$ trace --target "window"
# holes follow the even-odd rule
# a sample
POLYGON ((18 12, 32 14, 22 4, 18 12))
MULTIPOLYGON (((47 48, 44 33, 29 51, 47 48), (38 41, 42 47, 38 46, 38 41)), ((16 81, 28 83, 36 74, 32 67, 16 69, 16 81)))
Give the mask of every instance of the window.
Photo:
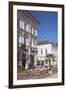
POLYGON ((43 54, 43 50, 41 50, 41 54, 43 54))
POLYGON ((20 34, 19 38, 19 42, 18 40, 19 46, 20 48, 23 43, 24 45, 24 36, 23 38, 20 34))
POLYGON ((23 29, 24 29, 24 21, 20 20, 20 28, 23 29))
POLYGON ((35 36, 37 36, 37 30, 35 28, 35 36))
POLYGON ((32 26, 32 34, 34 34, 34 28, 32 26))
POLYGON ((27 32, 31 32, 31 28, 30 24, 26 24, 26 30, 27 32))
POLYGON ((24 44, 24 37, 20 36, 19 39, 19 43, 24 44))
POLYGON ((22 37, 22 44, 24 44, 24 37, 22 37))
POLYGON ((47 50, 45 50, 45 54, 47 54, 47 50))
POLYGON ((32 41, 34 49, 35 48, 37 48, 37 40, 33 39, 32 41))
POLYGON ((32 39, 32 47, 34 47, 34 39, 32 39))
POLYGON ((26 46, 29 46, 29 39, 26 39, 26 46))

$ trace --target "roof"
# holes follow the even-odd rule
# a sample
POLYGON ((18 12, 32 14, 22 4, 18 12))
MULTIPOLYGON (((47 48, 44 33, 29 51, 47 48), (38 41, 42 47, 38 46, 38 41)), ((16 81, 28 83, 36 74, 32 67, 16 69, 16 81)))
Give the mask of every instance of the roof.
POLYGON ((30 14, 33 19, 36 20, 37 23, 40 24, 40 21, 35 17, 28 11, 25 11, 29 14, 30 14))
POLYGON ((37 43, 39 45, 48 44, 49 43, 48 40, 38 40, 37 43))
POLYGON ((57 46, 58 44, 59 43, 50 42, 46 39, 42 40, 38 40, 37 42, 37 45, 41 45, 52 44, 53 46, 57 46))
POLYGON ((35 23, 40 24, 39 20, 30 13, 29 11, 25 10, 18 10, 19 13, 23 13, 29 15, 27 16, 31 16, 30 17, 35 23))

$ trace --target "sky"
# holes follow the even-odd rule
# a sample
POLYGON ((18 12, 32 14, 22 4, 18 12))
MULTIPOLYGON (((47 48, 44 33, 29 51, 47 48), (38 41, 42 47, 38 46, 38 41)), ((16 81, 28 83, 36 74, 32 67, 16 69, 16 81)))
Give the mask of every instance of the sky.
POLYGON ((42 40, 43 39, 47 39, 52 42, 57 42, 58 38, 58 25, 57 27, 58 21, 58 13, 57 12, 45 11, 30 11, 30 12, 35 18, 39 20, 40 24, 38 26, 38 39, 42 40))

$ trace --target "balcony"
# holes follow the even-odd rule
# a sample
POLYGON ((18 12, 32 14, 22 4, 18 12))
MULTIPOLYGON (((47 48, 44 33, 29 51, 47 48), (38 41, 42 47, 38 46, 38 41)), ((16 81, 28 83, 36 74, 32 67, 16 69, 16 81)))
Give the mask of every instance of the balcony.
POLYGON ((25 44, 19 43, 17 43, 17 47, 25 48, 26 47, 25 44))
POLYGON ((37 48, 32 47, 31 50, 32 53, 37 53, 37 48))

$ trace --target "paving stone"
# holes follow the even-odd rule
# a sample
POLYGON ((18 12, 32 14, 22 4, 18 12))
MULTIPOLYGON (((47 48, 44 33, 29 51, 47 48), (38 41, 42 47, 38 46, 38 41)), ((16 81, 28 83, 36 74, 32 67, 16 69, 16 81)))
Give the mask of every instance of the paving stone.
POLYGON ((21 80, 26 79, 26 80, 29 79, 39 79, 44 78, 48 76, 50 76, 58 71, 56 70, 55 69, 56 72, 53 71, 53 69, 51 74, 48 73, 48 70, 40 70, 36 69, 38 70, 34 69, 36 70, 26 70, 22 72, 17 74, 17 78, 18 80, 23 79, 21 80))

